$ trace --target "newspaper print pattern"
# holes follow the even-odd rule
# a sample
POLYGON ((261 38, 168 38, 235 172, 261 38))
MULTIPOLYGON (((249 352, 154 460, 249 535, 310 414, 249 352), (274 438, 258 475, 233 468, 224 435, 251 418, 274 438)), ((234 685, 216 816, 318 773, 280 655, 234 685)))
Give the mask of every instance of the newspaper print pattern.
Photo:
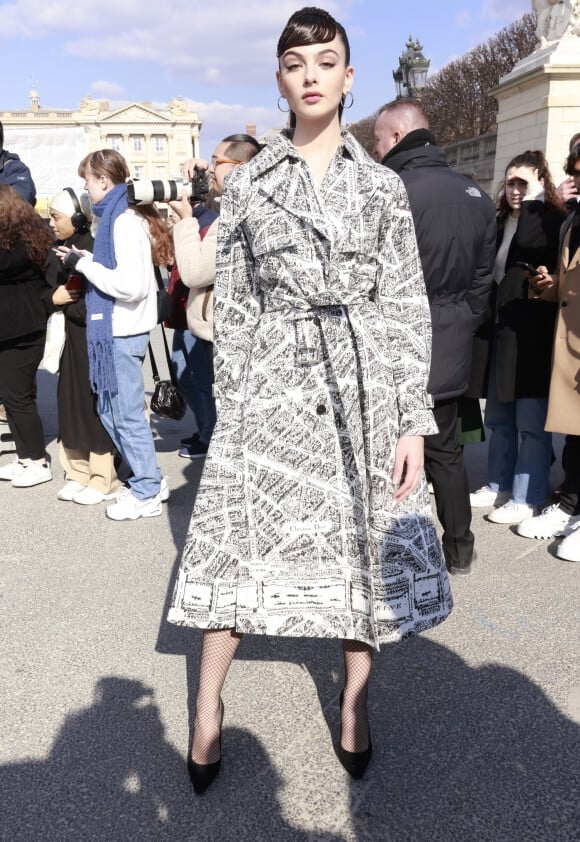
POLYGON ((215 295, 215 358, 218 417, 199 488, 168 618, 173 624, 275 635, 350 638, 378 647, 435 626, 449 614, 452 606, 448 577, 433 521, 425 482, 403 503, 395 507, 391 477, 397 440, 402 434, 423 435, 436 432, 426 388, 430 351, 429 312, 407 196, 396 174, 373 163, 348 133, 320 188, 313 181, 309 168, 291 144, 288 133, 282 133, 265 151, 230 176, 222 202, 215 295))

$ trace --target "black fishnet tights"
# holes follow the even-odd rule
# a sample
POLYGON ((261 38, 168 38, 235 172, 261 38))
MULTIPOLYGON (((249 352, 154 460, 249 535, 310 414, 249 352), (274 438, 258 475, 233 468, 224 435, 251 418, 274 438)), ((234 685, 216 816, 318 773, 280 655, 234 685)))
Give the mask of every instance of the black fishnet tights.
POLYGON ((341 714, 341 743, 343 748, 351 752, 362 752, 369 746, 369 728, 367 710, 368 683, 372 661, 372 649, 367 645, 358 641, 344 640, 343 645, 345 672, 345 682, 341 714))
POLYGON ((205 631, 203 640, 198 691, 196 702, 196 712, 194 724, 194 735, 191 756, 196 763, 207 764, 216 762, 220 756, 220 745, 219 741, 223 712, 221 694, 227 673, 242 635, 230 629, 205 631))
MULTIPOLYGON (((219 741, 223 711, 221 700, 221 694, 226 676, 242 635, 230 629, 205 631, 203 641, 191 756, 194 761, 201 764, 215 763, 220 757, 220 746, 219 741)), ((346 751, 356 752, 365 751, 369 742, 369 727, 366 707, 368 684, 372 660, 372 651, 370 647, 357 641, 345 640, 343 646, 345 673, 345 682, 341 715, 341 744, 346 751)))

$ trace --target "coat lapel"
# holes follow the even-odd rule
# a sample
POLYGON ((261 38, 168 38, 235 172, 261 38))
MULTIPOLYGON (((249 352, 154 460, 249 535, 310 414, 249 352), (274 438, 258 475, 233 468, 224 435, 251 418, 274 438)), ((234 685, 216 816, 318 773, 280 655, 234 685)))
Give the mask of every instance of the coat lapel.
POLYGON ((345 250, 342 241, 348 241, 350 232, 360 225, 364 209, 379 186, 379 180, 373 173, 375 165, 349 133, 344 133, 344 144, 340 153, 333 159, 321 189, 316 187, 302 158, 291 143, 289 132, 285 131, 277 135, 269 146, 255 160, 255 176, 259 192, 263 198, 273 202, 314 229, 324 238, 337 244, 340 250, 345 250), (280 165, 286 159, 284 177, 280 177, 280 165))

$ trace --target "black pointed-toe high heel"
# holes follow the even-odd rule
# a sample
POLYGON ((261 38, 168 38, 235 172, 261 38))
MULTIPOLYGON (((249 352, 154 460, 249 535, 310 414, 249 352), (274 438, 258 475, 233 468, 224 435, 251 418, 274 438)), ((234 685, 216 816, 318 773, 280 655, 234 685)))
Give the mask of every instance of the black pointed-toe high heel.
MULTIPOLYGON (((370 734, 370 725, 369 728, 369 740, 368 747, 364 750, 360 752, 350 752, 343 748, 341 743, 342 733, 342 723, 341 723, 338 747, 338 757, 342 765, 353 779, 361 779, 372 757, 372 744, 370 734)), ((344 692, 342 690, 340 698, 340 710, 342 712, 344 692)))
POLYGON ((192 760, 190 751, 188 759, 188 771, 194 792, 199 795, 203 794, 215 780, 219 773, 221 765, 221 733, 224 716, 224 704, 220 698, 221 709, 220 732, 219 738, 220 758, 215 762, 207 764, 200 764, 192 760))

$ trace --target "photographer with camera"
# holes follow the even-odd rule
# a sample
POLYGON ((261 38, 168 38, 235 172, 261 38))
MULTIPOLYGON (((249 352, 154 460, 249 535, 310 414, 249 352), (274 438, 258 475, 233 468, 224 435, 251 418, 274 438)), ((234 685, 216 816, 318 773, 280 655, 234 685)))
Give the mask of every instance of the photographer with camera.
POLYGON ((213 374, 213 287, 215 276, 218 215, 205 206, 203 192, 199 190, 200 177, 209 174, 211 191, 218 198, 221 194, 225 178, 235 167, 247 162, 262 149, 254 137, 244 134, 235 134, 227 137, 217 146, 209 162, 194 157, 186 162, 184 169, 192 184, 192 191, 184 191, 180 201, 170 201, 169 205, 179 219, 173 227, 175 262, 170 281, 169 291, 174 303, 173 316, 170 326, 174 328, 172 358, 178 384, 195 416, 198 432, 183 440, 179 455, 184 458, 194 459, 205 457, 216 420, 215 402, 212 394, 213 374))
POLYGON ((157 287, 154 266, 171 262, 171 237, 157 213, 128 206, 128 188, 129 168, 123 156, 111 149, 101 149, 86 155, 77 171, 83 179, 95 214, 101 220, 94 241, 94 253, 61 244, 56 251, 66 268, 85 276, 89 282, 85 300, 87 312, 87 342, 91 387, 97 395, 99 417, 117 449, 132 473, 128 481, 129 487, 121 489, 114 504, 107 507, 106 517, 119 521, 162 515, 161 502, 169 497, 169 490, 157 464, 154 441, 145 413, 145 389, 141 367, 149 341, 149 333, 157 323, 157 287))

